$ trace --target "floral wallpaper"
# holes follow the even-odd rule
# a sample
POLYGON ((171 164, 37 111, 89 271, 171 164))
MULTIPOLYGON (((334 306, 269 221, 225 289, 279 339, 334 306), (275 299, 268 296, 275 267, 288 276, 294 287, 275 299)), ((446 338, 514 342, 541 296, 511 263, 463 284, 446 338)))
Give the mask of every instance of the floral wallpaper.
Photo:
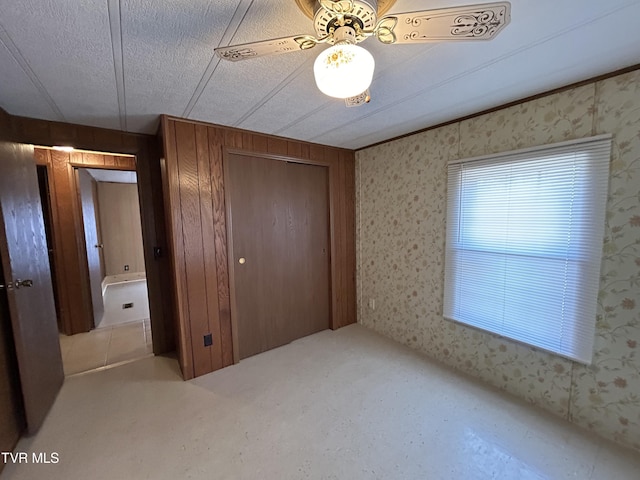
POLYGON ((640 70, 583 86, 357 152, 357 270, 359 322, 430 356, 620 443, 640 450, 640 342, 640 70), (446 165, 450 160, 592 136, 601 133, 613 133, 613 149, 602 265, 594 359, 592 365, 585 366, 537 349, 446 320, 442 316, 446 204, 446 165))

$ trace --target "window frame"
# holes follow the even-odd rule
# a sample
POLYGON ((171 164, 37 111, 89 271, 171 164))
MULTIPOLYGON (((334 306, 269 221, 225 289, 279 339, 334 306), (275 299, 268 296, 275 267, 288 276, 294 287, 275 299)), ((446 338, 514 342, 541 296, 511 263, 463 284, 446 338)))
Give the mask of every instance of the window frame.
MULTIPOLYGON (((606 134, 587 138, 476 157, 449 161, 448 170, 447 214, 443 316, 448 320, 478 329, 585 364, 590 364, 592 360, 599 283, 605 227, 606 210, 610 172, 612 134, 606 134), (522 320, 491 319, 489 313, 485 313, 485 320, 478 321, 468 318, 472 313, 466 313, 466 318, 460 318, 460 305, 466 301, 460 298, 461 284, 470 292, 469 285, 457 279, 465 268, 459 266, 461 256, 470 261, 479 261, 480 257, 492 253, 486 248, 477 248, 475 254, 466 254, 474 249, 460 247, 461 230, 474 224, 464 220, 464 167, 468 165, 476 170, 506 165, 512 169, 520 164, 526 169, 535 170, 531 165, 536 162, 570 157, 575 156, 574 163, 579 155, 584 155, 580 167, 589 170, 582 183, 575 182, 566 188, 571 188, 577 183, 582 189, 595 186, 594 198, 587 201, 588 214, 581 217, 578 232, 589 231, 591 235, 583 235, 581 246, 586 252, 586 267, 582 266, 583 252, 578 251, 574 258, 565 257, 563 261, 587 272, 589 278, 585 279, 579 274, 572 274, 571 295, 575 291, 585 294, 587 299, 580 297, 584 305, 580 305, 573 317, 565 321, 565 316, 561 317, 559 329, 562 333, 555 346, 552 339, 547 342, 533 341, 535 327, 529 327, 529 333, 517 335, 509 332, 525 324, 522 320), (573 330, 566 334, 565 325, 573 330), (574 349, 574 343, 580 343, 574 349)), ((537 260, 530 261, 528 269, 554 258, 538 246, 537 260)), ((506 262, 515 253, 506 249, 495 254, 496 262, 488 265, 494 266, 500 260, 506 262)), ((552 323, 557 320, 553 318, 544 320, 546 326, 541 331, 553 330, 552 323)), ((508 275, 504 274, 503 290, 508 291, 508 275)), ((502 312, 511 308, 503 301, 494 302, 503 306, 502 312)), ((474 174, 471 178, 477 181, 489 177, 474 174)), ((590 190, 583 190, 581 199, 590 194, 590 190)), ((557 292, 547 287, 547 292, 557 296, 557 292)), ((522 179, 519 172, 510 178, 522 179)), ((528 280, 536 280, 530 272, 528 280)), ((476 308, 477 303, 465 310, 476 308)), ((497 273, 492 279, 499 279, 497 273)), ((526 178, 533 179, 535 175, 526 178)))

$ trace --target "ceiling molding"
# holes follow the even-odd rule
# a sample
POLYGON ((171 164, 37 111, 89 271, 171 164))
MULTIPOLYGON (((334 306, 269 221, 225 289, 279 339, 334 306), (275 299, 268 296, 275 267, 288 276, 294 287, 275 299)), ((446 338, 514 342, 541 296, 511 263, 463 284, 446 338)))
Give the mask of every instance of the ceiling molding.
POLYGON ((355 149, 356 152, 398 140, 418 134, 433 130, 468 120, 511 107, 563 92, 593 83, 599 82, 614 77, 635 71, 640 69, 640 64, 636 64, 631 66, 616 70, 611 72, 550 90, 513 101, 472 114, 461 117, 421 129, 397 136, 355 149))
MULTIPOLYGON (((161 124, 163 119, 178 122, 188 123, 190 125, 202 125, 207 127, 211 127, 242 134, 265 135, 264 136, 285 141, 289 141, 293 139, 272 134, 267 134, 221 124, 217 124, 201 120, 194 120, 168 115, 161 115, 161 124)), ((320 144, 304 140, 297 140, 298 142, 309 145, 313 145, 321 147, 328 147, 346 151, 355 151, 355 149, 320 144)))

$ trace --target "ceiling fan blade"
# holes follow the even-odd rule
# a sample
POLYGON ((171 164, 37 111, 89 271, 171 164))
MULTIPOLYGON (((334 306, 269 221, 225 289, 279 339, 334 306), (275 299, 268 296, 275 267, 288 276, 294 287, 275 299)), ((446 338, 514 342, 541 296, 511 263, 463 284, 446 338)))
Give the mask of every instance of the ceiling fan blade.
POLYGON ((306 50, 312 48, 318 43, 325 41, 325 39, 318 39, 310 35, 295 35, 297 36, 286 37, 223 47, 214 48, 215 53, 222 59, 232 61, 238 61, 253 58, 302 50, 306 50))
POLYGON ((497 2, 482 4, 422 11, 392 14, 384 17, 379 21, 374 32, 382 43, 397 44, 466 40, 488 40, 496 36, 510 21, 510 2, 497 2))

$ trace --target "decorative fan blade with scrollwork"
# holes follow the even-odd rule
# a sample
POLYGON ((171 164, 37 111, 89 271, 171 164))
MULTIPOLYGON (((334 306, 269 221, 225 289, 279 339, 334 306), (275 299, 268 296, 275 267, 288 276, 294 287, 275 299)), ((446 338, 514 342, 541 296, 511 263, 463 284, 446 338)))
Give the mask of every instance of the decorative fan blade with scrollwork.
POLYGON ((280 38, 225 47, 216 48, 214 51, 220 58, 231 61, 237 61, 264 56, 285 53, 313 48, 317 44, 326 40, 318 39, 309 35, 296 35, 294 36, 280 38))
POLYGON ((225 60, 236 61, 264 56, 310 49, 320 43, 326 43, 334 46, 323 51, 314 64, 314 72, 318 86, 327 95, 345 99, 348 107, 366 104, 370 101, 369 89, 364 86, 370 84, 373 73, 374 58, 367 52, 359 53, 353 49, 365 50, 355 45, 373 36, 384 44, 401 44, 449 41, 491 40, 510 23, 510 2, 501 2, 401 13, 387 13, 395 4, 397 0, 295 0, 303 13, 313 20, 316 36, 304 34, 238 45, 215 48, 216 55, 225 60), (346 89, 341 93, 327 93, 358 76, 365 70, 369 73, 367 83, 360 82, 350 90, 346 89), (324 68, 323 80, 325 88, 321 87, 320 74, 315 70, 324 68), (368 56, 369 67, 365 68, 358 62, 368 56), (337 72, 343 68, 343 77, 337 80, 337 72))
POLYGON ((404 13, 392 14, 384 17, 379 21, 376 35, 382 42, 392 44, 451 41, 464 40, 490 40, 502 30, 510 21, 509 8, 509 2, 496 3, 404 13))

